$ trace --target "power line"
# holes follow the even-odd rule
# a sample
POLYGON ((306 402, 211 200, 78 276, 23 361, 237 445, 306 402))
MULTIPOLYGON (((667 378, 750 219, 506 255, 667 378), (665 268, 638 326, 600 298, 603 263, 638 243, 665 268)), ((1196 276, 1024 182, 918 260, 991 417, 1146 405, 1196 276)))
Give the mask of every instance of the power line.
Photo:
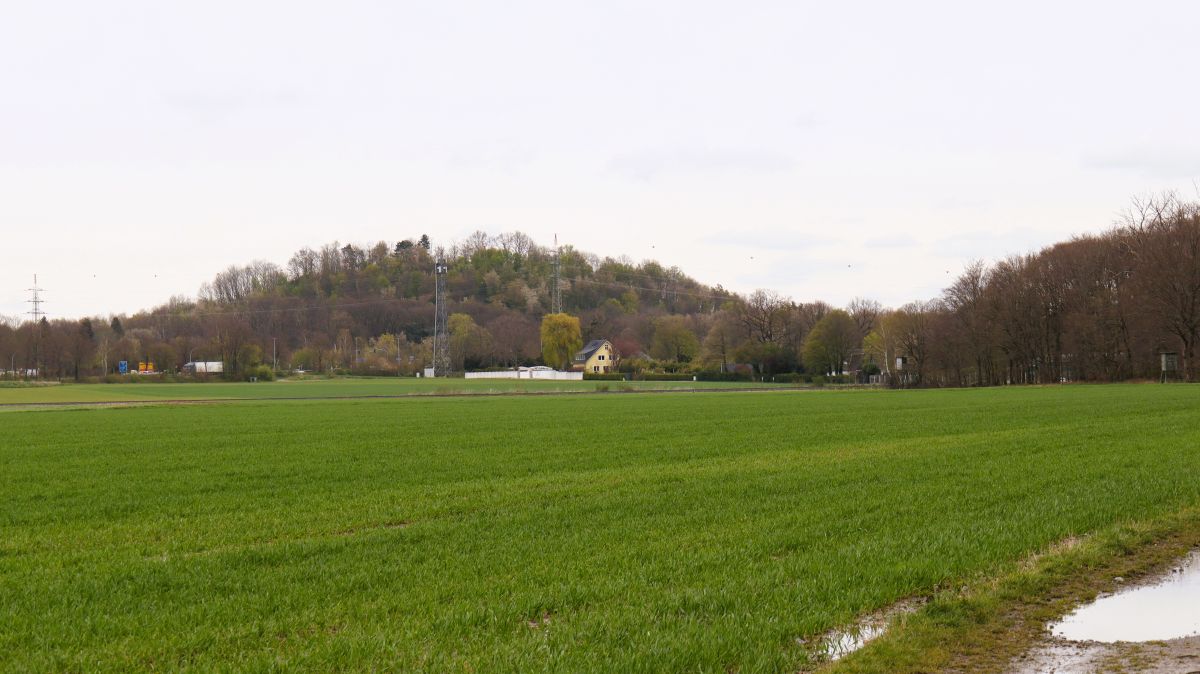
MULTIPOLYGON (((276 307, 260 309, 234 309, 214 311, 191 312, 181 315, 186 317, 256 314, 313 311, 318 310, 372 305, 376 304, 401 301, 403 298, 378 298, 353 302, 329 303, 296 307, 276 307)), ((167 312, 168 316, 175 315, 167 312)))
MULTIPOLYGON (((604 268, 601 262, 601 266, 593 269, 593 273, 604 274, 611 274, 615 278, 636 277, 658 282, 688 281, 697 285, 703 285, 702 283, 690 277, 673 267, 670 269, 675 269, 679 275, 679 278, 673 278, 662 276, 658 276, 630 271, 616 271, 611 268, 604 268)), ((649 289, 653 291, 658 291, 658 289, 649 289)))
MULTIPOLYGON (((397 301, 401 298, 375 298, 369 300, 311 305, 296 307, 275 307, 263 309, 229 309, 189 312, 188 317, 297 312, 363 306, 397 301)), ((703 285, 678 271, 681 278, 664 277, 623 270, 617 271, 610 269, 596 270, 614 276, 614 282, 603 282, 582 278, 568 279, 568 283, 573 282, 581 282, 617 288, 625 288, 657 293, 664 292, 664 288, 654 288, 632 285, 617 278, 636 277, 663 283, 672 283, 685 280, 698 285, 703 285)), ((561 312, 561 259, 556 235, 552 261, 552 272, 554 277, 550 285, 552 308, 557 312, 561 312)), ((677 295, 684 295, 704 299, 725 300, 737 295, 730 290, 729 295, 709 294, 669 289, 665 292, 677 295)))
POLYGON ((654 293, 657 292, 667 292, 674 295, 683 295, 702 299, 719 300, 727 300, 736 298, 736 294, 731 292, 727 295, 699 293, 677 290, 666 290, 663 288, 653 288, 636 286, 615 281, 611 282, 597 281, 580 277, 574 280, 575 283, 582 283, 615 288, 621 288, 645 291, 654 293))
MULTIPOLYGON (((180 317, 192 317, 280 313, 314 311, 382 304, 403 301, 404 298, 387 297, 349 302, 329 303, 291 307, 274 307, 258 309, 227 309, 211 311, 197 311, 181 314, 180 317)), ((568 281, 574 283, 582 283, 618 289, 629 289, 655 293, 662 291, 662 288, 653 288, 633 285, 617 281, 599 281, 580 277, 568 281)), ((671 289, 670 294, 720 301, 736 298, 736 294, 731 292, 727 295, 699 293, 671 289)), ((435 289, 435 306, 437 293, 435 289)))
MULTIPOLYGON (((381 297, 364 300, 316 304, 288 307, 274 307, 255 309, 246 308, 240 309, 228 309, 201 311, 193 311, 180 314, 167 313, 158 315, 175 316, 183 318, 215 316, 231 316, 299 312, 327 310, 384 304, 404 301, 405 298, 381 297)), ((654 288, 634 285, 618 281, 601 281, 579 277, 574 279, 569 279, 568 283, 581 283, 617 289, 627 289, 655 293, 663 292, 663 288, 654 288)), ((670 294, 717 301, 733 300, 737 295, 731 291, 727 295, 673 290, 668 290, 670 294)), ((442 263, 444 267, 448 270, 448 265, 442 263)), ((437 292, 435 288, 435 306, 437 292)))
POLYGON ((623 271, 615 271, 610 268, 606 269, 595 269, 593 273, 604 273, 611 274, 615 277, 636 277, 658 282, 677 281, 686 280, 701 285, 699 282, 686 276, 682 271, 678 272, 680 278, 673 278, 669 276, 659 276, 635 272, 623 271))

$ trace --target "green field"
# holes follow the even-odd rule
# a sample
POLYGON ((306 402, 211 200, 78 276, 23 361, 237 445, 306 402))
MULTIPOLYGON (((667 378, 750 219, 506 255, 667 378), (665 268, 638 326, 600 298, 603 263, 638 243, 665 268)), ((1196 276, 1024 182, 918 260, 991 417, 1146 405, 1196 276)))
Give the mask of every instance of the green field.
POLYGON ((1200 386, 1115 385, 935 391, 846 391, 290 401, 15 412, 0 416, 0 669, 14 671, 353 669, 449 671, 795 671, 807 658, 802 640, 902 598, 1009 570, 1022 558, 1063 538, 1200 505, 1200 386))
POLYGON ((421 395, 574 392, 642 390, 720 389, 786 387, 769 383, 745 382, 637 381, 562 381, 427 379, 409 377, 383 378, 347 378, 287 380, 268 382, 73 384, 25 386, 0 385, 0 405, 205 400, 382 397, 421 395))

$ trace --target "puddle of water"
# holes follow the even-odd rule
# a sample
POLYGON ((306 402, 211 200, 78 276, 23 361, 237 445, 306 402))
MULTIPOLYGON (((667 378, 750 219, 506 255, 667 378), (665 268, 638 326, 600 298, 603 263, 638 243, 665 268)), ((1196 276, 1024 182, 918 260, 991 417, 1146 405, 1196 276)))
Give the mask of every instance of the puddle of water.
POLYGON ((1110 595, 1103 595, 1090 604, 1083 606, 1052 626, 1053 635, 1073 641, 1123 642, 1162 641, 1200 635, 1200 551, 1194 551, 1185 558, 1183 564, 1153 584, 1130 588, 1110 595))
POLYGON ((837 630, 826 635, 821 641, 820 649, 824 658, 828 660, 837 660, 851 653, 860 649, 870 641, 882 635, 886 630, 886 624, 867 624, 865 625, 857 625, 853 628, 845 630, 837 630))
POLYGON ((898 616, 914 612, 925 602, 921 599, 911 599, 896 604, 882 611, 866 616, 850 627, 825 633, 818 641, 816 652, 821 659, 829 661, 837 660, 860 649, 871 641, 885 633, 890 623, 898 616))

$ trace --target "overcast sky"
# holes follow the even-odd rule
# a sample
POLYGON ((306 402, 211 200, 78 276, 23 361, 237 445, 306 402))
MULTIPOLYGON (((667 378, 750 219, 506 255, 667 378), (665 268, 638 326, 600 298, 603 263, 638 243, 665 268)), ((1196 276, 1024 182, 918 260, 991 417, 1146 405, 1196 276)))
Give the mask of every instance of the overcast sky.
POLYGON ((988 3, 672 2, 384 2, 48 2, 6 3, 0 34, 0 315, 24 313, 33 274, 38 273, 51 317, 135 311, 196 290, 227 265, 263 258, 283 265, 295 249, 333 241, 367 243, 427 234, 443 245, 475 231, 524 231, 547 245, 553 236, 597 255, 657 259, 705 282, 741 291, 767 286, 802 300, 821 299, 840 304, 862 294, 892 305, 934 296, 969 260, 1026 252, 1078 233, 1104 230, 1132 196, 1172 188, 1194 197, 1200 172, 1199 2, 1022 2, 988 3))

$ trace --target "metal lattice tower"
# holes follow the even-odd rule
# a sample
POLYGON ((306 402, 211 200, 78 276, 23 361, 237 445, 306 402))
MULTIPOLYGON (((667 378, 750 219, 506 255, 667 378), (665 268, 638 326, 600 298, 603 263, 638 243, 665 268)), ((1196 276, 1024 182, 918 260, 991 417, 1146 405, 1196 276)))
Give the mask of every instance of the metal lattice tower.
POLYGON ((450 363, 448 329, 446 283, 448 267, 440 256, 435 265, 435 311, 432 355, 434 376, 447 376, 450 371, 450 363))
POLYGON ((553 271, 552 302, 552 313, 562 313, 561 285, 561 271, 560 252, 556 233, 554 239, 555 245, 553 271))
POLYGON ((26 301, 32 305, 32 310, 27 313, 33 317, 33 323, 39 322, 46 314, 41 309, 41 305, 45 302, 41 298, 40 293, 45 291, 38 286, 37 276, 35 273, 33 287, 26 290, 32 293, 31 299, 26 301))

